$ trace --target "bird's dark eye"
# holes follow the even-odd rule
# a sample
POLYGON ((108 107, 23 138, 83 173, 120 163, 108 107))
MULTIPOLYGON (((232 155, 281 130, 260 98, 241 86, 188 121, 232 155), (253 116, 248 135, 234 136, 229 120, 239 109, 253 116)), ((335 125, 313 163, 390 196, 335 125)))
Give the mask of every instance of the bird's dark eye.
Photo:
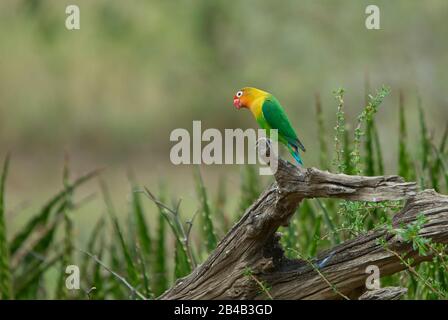
POLYGON ((238 98, 242 96, 243 94, 243 92, 242 91, 238 91, 236 94, 236 95, 238 98))

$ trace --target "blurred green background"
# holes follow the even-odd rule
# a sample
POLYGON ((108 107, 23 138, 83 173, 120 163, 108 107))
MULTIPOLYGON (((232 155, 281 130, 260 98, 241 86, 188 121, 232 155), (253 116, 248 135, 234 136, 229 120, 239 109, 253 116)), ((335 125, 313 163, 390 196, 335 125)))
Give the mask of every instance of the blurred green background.
MULTIPOLYGON (((13 159, 8 189, 9 213, 7 217, 13 231, 20 220, 17 212, 27 212, 61 187, 64 152, 70 155, 73 176, 97 167, 106 167, 105 175, 118 206, 125 206, 129 188, 126 172, 131 167, 140 183, 153 188, 162 180, 187 201, 194 198, 191 166, 172 166, 169 160, 169 133, 176 128, 191 128, 193 120, 202 120, 203 129, 210 127, 219 128, 256 127, 250 112, 238 111, 232 106, 233 93, 239 88, 247 85, 259 87, 271 92, 282 102, 308 151, 304 157, 306 165, 318 165, 318 135, 315 118, 315 94, 320 93, 328 131, 333 129, 337 104, 331 92, 340 87, 346 88, 347 118, 352 119, 363 109, 366 78, 373 90, 385 84, 393 91, 380 108, 377 124, 384 151, 387 173, 395 173, 398 141, 398 92, 403 90, 409 123, 417 124, 417 99, 421 97, 431 133, 441 135, 448 118, 447 85, 448 81, 447 0, 418 1, 414 0, 374 1, 381 9, 381 30, 366 30, 364 8, 373 1, 260 0, 234 1, 213 0, 158 1, 78 0, 8 0, 0 2, 0 156, 11 150, 13 159), (65 28, 65 7, 76 3, 81 9, 81 30, 69 31, 65 28)), ((209 166, 201 168, 207 185, 214 187, 219 176, 227 177, 229 188, 239 183, 240 166, 209 166)), ((89 213, 76 217, 87 223, 100 214, 98 204, 88 206, 89 213)), ((417 141, 418 129, 409 127, 409 138, 417 141)))

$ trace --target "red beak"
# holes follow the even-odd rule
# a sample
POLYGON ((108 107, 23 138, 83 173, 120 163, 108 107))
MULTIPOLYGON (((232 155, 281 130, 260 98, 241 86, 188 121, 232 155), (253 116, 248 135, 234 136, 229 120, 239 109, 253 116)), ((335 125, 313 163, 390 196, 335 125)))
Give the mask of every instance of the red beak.
POLYGON ((242 108, 241 107, 240 101, 238 97, 234 96, 233 101, 233 105, 238 109, 242 108))

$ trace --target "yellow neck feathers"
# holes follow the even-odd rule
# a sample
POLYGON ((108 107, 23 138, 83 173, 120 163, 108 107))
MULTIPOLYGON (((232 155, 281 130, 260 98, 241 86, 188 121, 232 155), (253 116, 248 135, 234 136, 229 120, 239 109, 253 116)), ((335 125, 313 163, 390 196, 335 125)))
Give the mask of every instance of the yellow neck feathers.
POLYGON ((257 118, 261 115, 263 102, 264 102, 269 93, 256 88, 255 88, 248 87, 243 89, 244 95, 244 105, 251 111, 253 115, 257 118))

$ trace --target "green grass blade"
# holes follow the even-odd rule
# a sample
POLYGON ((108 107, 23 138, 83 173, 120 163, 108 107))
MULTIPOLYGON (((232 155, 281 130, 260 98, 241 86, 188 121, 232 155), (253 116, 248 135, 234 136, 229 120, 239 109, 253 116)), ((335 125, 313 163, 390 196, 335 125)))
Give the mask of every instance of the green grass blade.
POLYGON ((220 221, 220 230, 222 235, 224 235, 228 231, 230 227, 230 223, 229 219, 226 215, 225 211, 225 207, 227 202, 227 196, 226 181, 224 177, 220 177, 218 187, 217 195, 215 203, 216 213, 216 215, 220 221))
POLYGON ((13 297, 12 286, 12 280, 10 266, 10 261, 9 248, 6 231, 5 211, 5 186, 9 165, 9 155, 7 155, 4 164, 3 169, 0 180, 0 300, 10 299, 13 297))
POLYGON ((136 253, 138 258, 143 288, 144 288, 145 296, 149 298, 153 298, 155 296, 154 295, 151 289, 150 280, 147 264, 143 255, 141 246, 137 244, 136 249, 136 253))
POLYGON ((368 176, 374 176, 375 174, 374 155, 374 127, 373 118, 366 120, 365 144, 365 174, 368 176))
POLYGON ((285 228, 280 229, 280 231, 283 235, 281 239, 282 244, 285 249, 287 249, 285 252, 288 257, 291 257, 291 250, 295 245, 298 241, 298 234, 296 230, 295 229, 296 225, 295 222, 294 224, 295 220, 294 217, 289 223, 287 227, 285 228))
MULTIPOLYGON (((99 242, 100 241, 104 231, 105 221, 105 219, 103 215, 96 223, 91 232, 87 242, 87 252, 97 252, 96 247, 99 242)), ((87 275, 88 274, 89 266, 94 263, 93 262, 91 258, 86 255, 83 255, 81 269, 81 274, 87 275)))
POLYGON ((110 196, 109 191, 104 181, 101 181, 101 188, 104 200, 106 204, 107 209, 114 231, 115 239, 117 239, 123 256, 125 260, 127 273, 130 281, 134 287, 138 282, 138 272, 136 267, 133 261, 132 256, 129 249, 127 245, 119 222, 110 196))
POLYGON ((382 151, 382 147, 380 143, 378 131, 375 122, 373 125, 374 147, 376 152, 376 156, 377 170, 375 173, 377 175, 384 175, 385 172, 384 167, 384 161, 382 151))
POLYGON ((332 242, 334 245, 340 243, 340 238, 338 234, 332 218, 329 211, 328 210, 326 204, 323 200, 317 199, 316 198, 316 202, 322 211, 325 224, 328 226, 329 231, 331 235, 332 242))
POLYGON ((440 144, 439 149, 442 154, 446 153, 445 152, 446 145, 448 140, 448 123, 445 127, 445 131, 444 132, 443 137, 440 144))
POLYGON ((350 139, 350 133, 348 129, 347 128, 344 132, 343 141, 343 163, 342 168, 345 168, 344 169, 343 173, 348 174, 355 174, 355 170, 353 166, 351 155, 353 150, 352 143, 350 139))
MULTIPOLYGON (((30 279, 29 274, 34 273, 35 270, 39 270, 46 261, 48 252, 56 245, 54 241, 58 225, 62 220, 60 215, 55 215, 46 225, 39 228, 31 241, 21 248, 14 257, 15 265, 17 266, 14 271, 15 282, 21 286, 20 295, 17 292, 17 298, 36 297, 39 291, 39 283, 44 275, 42 274, 34 277, 34 282, 25 279, 30 279), (20 285, 27 281, 27 286, 20 285)), ((67 204, 64 200, 56 209, 56 212, 63 212, 67 204)))
POLYGON ((15 287, 16 297, 18 299, 36 299, 38 287, 37 286, 39 281, 48 270, 55 264, 60 261, 62 257, 62 253, 56 255, 52 258, 41 262, 36 266, 32 268, 30 268, 29 272, 25 273, 23 281, 19 281, 17 286, 15 287))
POLYGON ((174 275, 175 279, 178 279, 183 277, 187 275, 191 272, 191 268, 188 259, 184 246, 178 242, 176 242, 175 247, 175 268, 174 275))
POLYGON ((56 299, 65 299, 68 297, 68 293, 64 284, 66 277, 65 269, 69 265, 73 263, 73 240, 74 236, 73 231, 73 223, 71 215, 70 210, 73 206, 72 199, 72 192, 68 189, 70 185, 69 180, 70 171, 69 170, 69 163, 68 156, 66 156, 64 168, 63 173, 63 185, 66 190, 65 198, 64 200, 66 204, 63 211, 64 217, 64 226, 65 230, 63 243, 64 249, 61 261, 61 266, 59 278, 59 283, 56 290, 56 299))
MULTIPOLYGON (((145 188, 146 193, 149 198, 155 202, 159 209, 161 214, 165 219, 168 223, 171 229, 176 240, 175 249, 175 269, 177 266, 177 270, 175 272, 187 273, 191 272, 193 265, 196 265, 193 255, 189 249, 188 244, 188 235, 184 228, 182 223, 180 219, 179 206, 180 208, 180 200, 176 205, 175 209, 171 209, 156 199, 154 197, 149 190, 145 188)), ((190 223, 192 224, 192 220, 190 223)))
MULTIPOLYGON (((375 145, 374 147, 375 142, 378 142, 378 137, 373 117, 366 120, 366 127, 365 150, 365 174, 369 176, 374 176, 376 172, 375 169, 374 151, 375 145)), ((365 106, 369 105, 370 97, 370 79, 368 74, 366 71, 365 77, 364 92, 365 106)))
POLYGON ((398 163, 399 175, 409 181, 415 180, 415 171, 412 167, 412 160, 407 148, 407 132, 406 117, 404 109, 404 96, 402 92, 400 92, 399 105, 399 157, 398 163))
POLYGON ((421 180, 422 186, 426 185, 427 178, 428 176, 432 187, 438 192, 439 186, 438 179, 436 169, 435 162, 433 158, 432 147, 432 142, 428 132, 425 116, 423 109, 422 104, 420 97, 419 96, 418 103, 419 118, 420 126, 421 151, 422 174, 421 180), (426 177, 426 171, 429 174, 426 177))
POLYGON ((360 148, 362 136, 367 134, 371 136, 366 138, 370 139, 369 140, 368 153, 370 154, 366 155, 370 158, 368 165, 372 167, 372 172, 374 172, 373 159, 372 134, 373 136, 373 118, 377 112, 378 108, 381 104, 386 96, 390 93, 389 89, 383 86, 380 90, 378 90, 375 96, 369 95, 367 104, 357 119, 357 125, 354 130, 353 149, 350 154, 351 164, 355 174, 361 174, 362 170, 360 166, 362 158, 361 157, 361 152, 360 148), (369 130, 369 126, 370 126, 371 133, 367 133, 363 131, 369 130), (364 125, 367 127, 363 130, 364 125))
POLYGON ((317 124, 319 141, 319 161, 321 168, 325 170, 329 168, 328 157, 328 148, 326 140, 327 135, 325 125, 320 96, 317 92, 315 95, 315 104, 317 124))
POLYGON ((322 216, 317 216, 315 222, 313 232, 313 237, 309 247, 308 253, 310 257, 315 256, 316 254, 318 245, 320 241, 321 227, 322 216))
MULTIPOLYGON (((59 270, 58 284, 56 288, 55 298, 59 300, 64 300, 68 298, 69 297, 68 292, 65 285, 66 274, 65 271, 66 267, 71 264, 71 253, 70 251, 66 246, 62 255, 59 270)), ((65 243, 68 240, 64 240, 65 243)))
MULTIPOLYGON (((103 277, 101 273, 101 265, 95 262, 94 266, 92 274, 93 274, 93 281, 92 286, 90 283, 89 286, 89 291, 93 288, 95 288, 93 292, 95 299, 97 299, 102 300, 106 298, 105 291, 105 282, 103 277)), ((97 255, 99 260, 102 260, 104 254, 105 248, 105 241, 103 236, 101 236, 100 244, 99 245, 98 255, 97 255)))
MULTIPOLYGON (((49 227, 40 234, 37 242, 35 243, 26 251, 24 256, 20 263, 21 268, 16 269, 19 270, 14 273, 16 282, 21 285, 20 295, 25 295, 29 297, 36 297, 39 287, 39 283, 43 277, 43 273, 38 276, 37 274, 33 277, 34 281, 30 280, 29 274, 34 273, 35 270, 39 270, 46 262, 49 251, 55 246, 55 241, 54 241, 57 229, 60 219, 57 221, 53 221, 49 223, 49 227), (27 283, 26 287, 23 283, 27 283)), ((59 256, 61 257, 60 262, 62 261, 63 252, 59 256)), ((17 298, 19 298, 19 292, 17 292, 17 298)))
MULTIPOLYGON (((107 290, 105 287, 106 295, 107 295, 114 299, 128 299, 127 293, 121 284, 116 280, 112 274, 108 274, 104 279, 104 283, 107 284, 107 290)), ((117 272, 126 271, 122 268, 126 269, 125 263, 123 263, 122 254, 122 250, 120 250, 120 244, 115 241, 111 241, 108 251, 110 252, 110 265, 111 269, 117 272)), ((114 236, 113 239, 117 239, 114 236)))
POLYGON ((20 248, 12 258, 11 263, 15 266, 14 273, 17 274, 22 270, 20 269, 29 268, 28 263, 35 262, 35 256, 38 255, 40 256, 45 255, 46 251, 51 243, 57 226, 61 220, 60 218, 55 218, 38 230, 34 234, 30 241, 20 248))
POLYGON ((438 180, 433 169, 432 149, 431 147, 432 143, 430 139, 426 123, 425 115, 422 106, 421 98, 419 96, 418 101, 419 122, 420 126, 420 154, 421 158, 422 170, 421 174, 420 181, 422 187, 428 187, 428 184, 430 183, 434 189, 438 190, 438 180), (429 182, 428 181, 429 177, 429 182))
MULTIPOLYGON (((261 185, 257 169, 254 165, 244 165, 241 170, 241 193, 240 206, 239 204, 241 214, 243 214, 248 207, 258 198, 261 192, 260 187, 261 185)), ((199 188, 201 188, 201 181, 199 181, 199 188)))
POLYGON ((426 125, 425 117, 423 109, 421 105, 421 100, 419 97, 418 104, 419 119, 420 129, 420 137, 421 141, 420 145, 422 149, 421 150, 421 161, 423 169, 424 170, 427 168, 429 160, 428 159, 430 151, 430 145, 427 128, 426 125))
POLYGON ((312 235, 310 231, 310 227, 315 223, 316 217, 315 213, 310 203, 310 200, 307 199, 302 202, 302 204, 299 208, 299 221, 300 221, 299 225, 300 229, 299 233, 300 241, 300 246, 305 249, 309 244, 312 239, 312 235))
POLYGON ((201 205, 202 214, 201 217, 201 228, 202 234, 206 244, 206 248, 209 253, 216 248, 217 242, 217 238, 215 234, 212 217, 211 209, 209 204, 207 191, 204 184, 200 171, 199 167, 196 167, 195 174, 197 191, 201 205))
MULTIPOLYGON (((167 267, 167 263, 166 258, 167 254, 166 245, 166 220, 164 216, 163 208, 157 206, 159 211, 156 244, 155 259, 154 273, 153 277, 154 281, 154 288, 153 290, 156 295, 157 296, 161 294, 168 288, 167 267)), ((165 193, 162 187, 160 192, 159 197, 162 202, 165 200, 165 193)))
POLYGON ((443 171, 441 171, 443 167, 443 165, 442 161, 445 156, 445 151, 446 145, 448 138, 448 123, 445 127, 445 130, 442 139, 438 148, 438 150, 434 145, 433 149, 434 148, 436 158, 434 168, 434 175, 439 178, 440 178, 441 172, 443 177, 443 171))
MULTIPOLYGON (((61 201, 63 201, 67 193, 68 192, 72 192, 78 187, 91 179, 96 176, 99 172, 99 170, 94 170, 79 178, 66 188, 57 194, 42 208, 40 212, 31 219, 21 230, 13 239, 10 247, 11 255, 13 255, 38 227, 45 225, 52 211, 57 204, 61 201)), ((57 211, 59 213, 63 213, 58 211, 57 211)))
MULTIPOLYGON (((84 275, 83 279, 84 285, 88 299, 93 300, 102 300, 106 299, 106 283, 101 271, 102 265, 96 262, 89 256, 85 254, 83 260, 85 262, 87 256, 89 263, 85 263, 88 268, 83 271, 81 271, 84 275)), ((103 258, 106 246, 105 247, 104 233, 101 234, 100 238, 96 237, 94 238, 98 240, 98 249, 94 251, 98 253, 96 255, 101 262, 103 258)), ((104 230, 103 228, 98 230, 104 230)), ((96 246, 92 246, 93 249, 96 246)))
POLYGON ((446 158, 440 150, 435 149, 435 152, 437 159, 436 159, 440 166, 440 170, 442 173, 442 177, 444 178, 445 182, 445 188, 448 189, 448 165, 446 161, 446 158))
POLYGON ((337 168, 337 172, 343 173, 347 171, 345 158, 345 154, 347 144, 345 140, 348 136, 347 134, 345 122, 344 101, 344 89, 340 88, 340 89, 334 91, 333 93, 338 103, 338 107, 336 117, 336 122, 334 138, 334 142, 335 156, 333 161, 333 165, 337 168))
POLYGON ((132 194, 132 210, 134 217, 138 237, 138 241, 141 247, 142 251, 142 255, 146 262, 149 262, 152 255, 152 241, 150 235, 150 231, 146 222, 145 215, 141 201, 140 195, 137 191, 135 185, 131 188, 133 189, 132 194))

